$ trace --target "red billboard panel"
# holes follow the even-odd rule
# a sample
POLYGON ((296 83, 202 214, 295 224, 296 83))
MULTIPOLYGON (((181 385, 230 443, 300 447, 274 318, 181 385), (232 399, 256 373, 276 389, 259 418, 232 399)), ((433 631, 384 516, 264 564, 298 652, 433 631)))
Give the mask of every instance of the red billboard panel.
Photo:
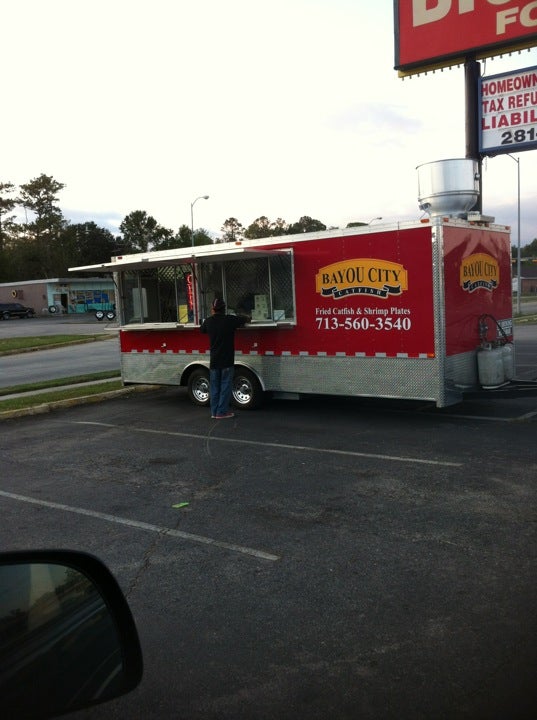
POLYGON ((479 59, 510 51, 537 45, 537 0, 394 0, 395 26, 395 67, 402 76, 446 66, 463 63, 467 56, 474 56, 479 59))

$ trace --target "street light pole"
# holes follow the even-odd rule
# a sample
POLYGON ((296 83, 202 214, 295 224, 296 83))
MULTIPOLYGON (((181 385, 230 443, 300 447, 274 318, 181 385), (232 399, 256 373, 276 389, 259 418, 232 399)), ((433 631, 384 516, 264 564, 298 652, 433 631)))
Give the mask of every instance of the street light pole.
POLYGON ((200 196, 195 199, 191 204, 191 243, 193 247, 194 245, 194 227, 193 208, 195 203, 200 199, 205 199, 205 200, 209 199, 209 195, 203 195, 205 196, 200 196))
POLYGON ((508 153, 507 155, 517 163, 517 296, 516 311, 519 316, 521 312, 521 233, 520 220, 521 210, 520 212, 521 205, 520 194, 521 190, 520 181, 520 157, 517 158, 508 153))

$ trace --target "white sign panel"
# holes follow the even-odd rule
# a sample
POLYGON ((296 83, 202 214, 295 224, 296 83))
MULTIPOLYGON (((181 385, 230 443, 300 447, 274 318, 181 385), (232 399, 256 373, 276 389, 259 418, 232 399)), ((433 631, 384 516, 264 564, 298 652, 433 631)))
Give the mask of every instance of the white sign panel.
POLYGON ((479 115, 479 151, 483 154, 498 154, 524 151, 537 147, 537 66, 523 70, 480 78, 479 89, 480 110, 479 115))

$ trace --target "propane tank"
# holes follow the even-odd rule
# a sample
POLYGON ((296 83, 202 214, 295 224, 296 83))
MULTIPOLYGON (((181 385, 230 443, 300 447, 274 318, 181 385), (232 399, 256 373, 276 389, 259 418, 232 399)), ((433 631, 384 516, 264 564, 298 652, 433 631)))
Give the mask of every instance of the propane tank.
POLYGON ((502 346, 502 355, 504 371, 505 376, 506 380, 512 380, 515 375, 514 350, 513 344, 508 342, 502 346))
POLYGON ((505 382, 505 376, 503 355, 503 351, 501 347, 493 347, 490 343, 486 343, 479 348, 477 353, 479 381, 483 388, 497 388, 505 382))

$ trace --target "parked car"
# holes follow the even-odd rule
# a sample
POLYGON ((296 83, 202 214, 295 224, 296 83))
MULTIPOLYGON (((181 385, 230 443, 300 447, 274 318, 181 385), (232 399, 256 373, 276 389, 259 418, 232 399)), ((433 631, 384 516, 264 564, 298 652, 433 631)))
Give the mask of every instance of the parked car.
POLYGON ((30 318, 35 316, 35 311, 32 307, 27 307, 19 303, 0 303, 0 318, 4 320, 8 320, 12 317, 25 318, 30 318))

